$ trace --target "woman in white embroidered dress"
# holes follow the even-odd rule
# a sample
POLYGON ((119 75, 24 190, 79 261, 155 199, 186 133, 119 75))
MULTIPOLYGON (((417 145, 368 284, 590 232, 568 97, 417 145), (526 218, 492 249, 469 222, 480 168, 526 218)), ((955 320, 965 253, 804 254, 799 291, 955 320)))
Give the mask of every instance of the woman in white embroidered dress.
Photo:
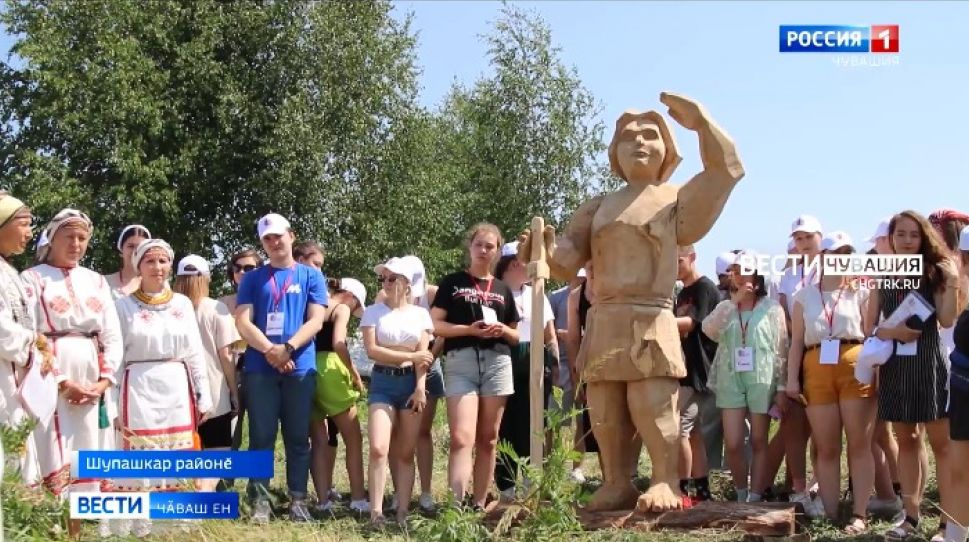
POLYGON ((78 264, 86 252, 94 225, 84 213, 71 209, 64 209, 55 216, 44 232, 49 243, 39 248, 38 259, 42 263, 23 272, 22 276, 28 297, 34 308, 37 330, 49 338, 56 361, 53 369, 60 392, 54 420, 46 431, 39 427, 34 434, 37 441, 40 466, 44 484, 57 495, 69 485, 74 491, 98 491, 101 483, 94 479, 69 480, 70 452, 78 450, 113 449, 116 445, 110 422, 116 407, 105 394, 116 381, 116 374, 121 358, 121 340, 118 320, 109 288, 103 276, 78 264))
MULTIPOLYGON (((168 243, 159 239, 144 240, 133 253, 133 262, 141 278, 140 288, 132 294, 117 301, 124 344, 119 423, 122 436, 121 450, 198 450, 197 426, 206 420, 212 404, 203 346, 192 302, 183 295, 172 292, 168 285, 174 254, 168 243)), ((119 489, 133 491, 178 491, 188 484, 176 479, 125 479, 114 483, 119 489)), ((136 536, 146 536, 151 530, 151 520, 133 520, 132 528, 136 536)))
POLYGON ((35 332, 31 308, 27 302, 27 296, 19 275, 8 259, 25 251, 32 235, 30 210, 20 200, 0 190, 0 426, 15 428, 24 421, 24 412, 17 398, 17 389, 32 361, 31 356, 35 343, 44 339, 42 334, 35 332))
MULTIPOLYGON (((100 491, 102 484, 98 479, 70 479, 71 452, 81 450, 115 449, 115 436, 110 421, 116 413, 116 406, 110 393, 121 358, 121 340, 118 320, 109 288, 103 276, 78 264, 85 255, 94 226, 85 214, 73 209, 64 209, 55 216, 43 233, 47 243, 38 247, 37 260, 42 263, 23 272, 22 278, 35 318, 36 330, 48 337, 55 359, 53 370, 60 394, 53 419, 47 427, 39 426, 34 431, 39 475, 45 487, 59 496, 65 491, 100 491)), ((71 521, 70 529, 74 533, 81 526, 78 521, 71 521)), ((108 523, 101 522, 102 534, 108 523)))
POLYGON ((151 239, 151 233, 143 225, 127 225, 121 232, 118 238, 116 246, 122 258, 122 266, 118 271, 105 277, 116 300, 133 293, 140 286, 140 278, 135 267, 132 262, 132 256, 135 249, 144 240, 151 239))
MULTIPOLYGON (((4 191, 0 191, 0 427, 17 428, 27 421, 28 414, 18 396, 18 391, 28 372, 34 364, 41 363, 40 369, 47 372, 53 368, 46 336, 35 331, 33 308, 28 301, 25 288, 17 271, 8 260, 24 252, 32 236, 32 216, 30 210, 23 202, 4 191)), ((36 479, 36 449, 32 438, 26 442, 27 456, 21 465, 24 482, 31 485, 36 479)))

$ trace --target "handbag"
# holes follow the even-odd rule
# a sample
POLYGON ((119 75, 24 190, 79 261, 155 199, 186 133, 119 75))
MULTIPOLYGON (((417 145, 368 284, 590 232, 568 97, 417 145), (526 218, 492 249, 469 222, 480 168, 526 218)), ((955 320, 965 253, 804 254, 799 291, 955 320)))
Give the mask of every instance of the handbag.
POLYGON ((872 384, 874 376, 874 368, 885 364, 892 356, 894 352, 894 341, 887 341, 873 336, 867 338, 864 342, 860 353, 859 353, 855 367, 855 377, 861 384, 872 384))

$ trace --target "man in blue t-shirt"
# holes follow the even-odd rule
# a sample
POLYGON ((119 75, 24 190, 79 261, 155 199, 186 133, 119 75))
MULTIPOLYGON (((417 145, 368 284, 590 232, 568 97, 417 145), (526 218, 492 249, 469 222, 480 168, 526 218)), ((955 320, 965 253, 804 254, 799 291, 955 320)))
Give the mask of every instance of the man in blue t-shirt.
MULTIPOLYGON (((322 327, 328 302, 326 282, 321 272, 311 267, 296 263, 291 253, 295 237, 287 220, 278 214, 268 214, 258 222, 258 232, 263 248, 269 257, 269 264, 246 274, 239 286, 235 316, 238 331, 248 345, 245 355, 244 372, 246 401, 249 406, 249 450, 274 450, 279 422, 281 422, 286 456, 287 483, 291 498, 290 519, 294 521, 312 521, 305 503, 310 460, 309 431, 311 405, 315 392, 315 357, 314 338, 322 327)), ((247 490, 253 506, 252 522, 268 523, 270 514, 268 479, 250 479, 247 490)))

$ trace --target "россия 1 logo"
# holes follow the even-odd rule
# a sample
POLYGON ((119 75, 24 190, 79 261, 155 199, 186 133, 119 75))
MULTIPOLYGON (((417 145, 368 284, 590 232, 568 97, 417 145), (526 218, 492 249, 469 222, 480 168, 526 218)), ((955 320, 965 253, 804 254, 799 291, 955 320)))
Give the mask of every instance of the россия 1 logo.
POLYGON ((822 52, 845 53, 900 53, 899 31, 899 25, 848 26, 844 25, 780 25, 779 30, 779 52, 822 52))

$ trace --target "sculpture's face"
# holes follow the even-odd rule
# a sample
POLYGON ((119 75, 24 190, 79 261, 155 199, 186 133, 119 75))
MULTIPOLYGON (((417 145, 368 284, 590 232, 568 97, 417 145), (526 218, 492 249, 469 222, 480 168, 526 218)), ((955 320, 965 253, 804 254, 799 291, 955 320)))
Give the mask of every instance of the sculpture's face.
POLYGON ((632 120, 624 126, 617 136, 616 157, 619 165, 627 179, 641 179, 651 181, 658 180, 666 153, 666 146, 659 127, 656 123, 647 119, 639 118, 632 120))

